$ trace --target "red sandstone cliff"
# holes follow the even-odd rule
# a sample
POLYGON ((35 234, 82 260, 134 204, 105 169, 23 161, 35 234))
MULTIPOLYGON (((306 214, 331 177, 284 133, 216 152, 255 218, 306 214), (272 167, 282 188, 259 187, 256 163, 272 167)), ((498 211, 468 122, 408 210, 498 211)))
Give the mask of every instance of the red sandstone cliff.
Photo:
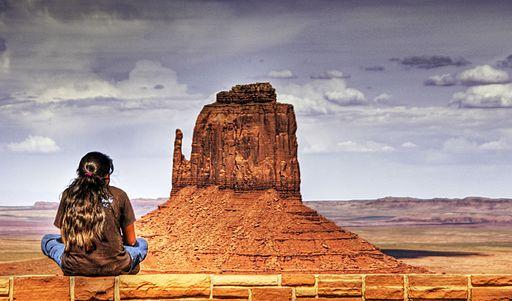
POLYGON ((217 102, 204 107, 200 113, 195 124, 190 161, 186 160, 181 151, 183 133, 178 129, 176 133, 173 162, 172 189, 173 194, 182 188, 191 185, 201 187, 216 185, 222 188, 230 188, 236 191, 249 191, 273 188, 285 195, 300 196, 300 176, 297 158, 297 141, 295 133, 297 128, 293 106, 288 104, 277 103, 275 91, 269 83, 233 87, 229 92, 224 91, 217 94, 217 102))
POLYGON ((169 201, 141 219, 136 226, 149 241, 150 253, 142 269, 162 272, 244 272, 251 273, 284 271, 354 273, 388 273, 425 272, 424 269, 409 266, 381 252, 372 245, 356 235, 339 227, 302 203, 300 193, 300 175, 297 157, 296 122, 292 105, 277 103, 275 91, 269 83, 234 86, 231 91, 217 93, 217 102, 205 106, 197 118, 192 139, 192 153, 189 161, 181 152, 183 133, 177 129, 174 146, 172 192, 169 201))

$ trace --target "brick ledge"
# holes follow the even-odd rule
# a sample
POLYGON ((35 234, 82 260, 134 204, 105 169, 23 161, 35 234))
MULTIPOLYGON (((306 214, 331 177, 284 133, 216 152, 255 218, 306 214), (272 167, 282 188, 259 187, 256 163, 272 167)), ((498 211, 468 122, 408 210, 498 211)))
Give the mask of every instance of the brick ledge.
POLYGON ((164 299, 179 300, 220 300, 277 301, 281 300, 294 301, 316 301, 341 300, 348 301, 363 300, 465 300, 469 301, 512 300, 512 274, 397 274, 296 274, 236 274, 161 274, 125 275, 114 277, 90 277, 42 275, 32 275, 0 277, 0 301, 29 300, 52 301, 69 300, 73 301, 86 300, 160 300, 164 299))

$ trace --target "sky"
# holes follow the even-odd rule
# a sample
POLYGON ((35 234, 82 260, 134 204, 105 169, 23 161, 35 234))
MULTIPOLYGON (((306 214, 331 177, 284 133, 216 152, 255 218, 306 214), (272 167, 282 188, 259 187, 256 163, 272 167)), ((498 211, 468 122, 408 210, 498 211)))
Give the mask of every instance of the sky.
POLYGON ((216 93, 237 84, 269 81, 277 89, 278 101, 293 104, 297 115, 301 189, 304 200, 370 199, 387 196, 436 197, 463 197, 467 196, 512 197, 512 1, 369 1, 257 1, 11 0, 0 0, 0 205, 29 205, 36 201, 57 201, 61 192, 74 177, 79 160, 87 152, 97 150, 111 155, 115 165, 112 184, 124 189, 130 197, 163 197, 170 193, 172 148, 175 128, 181 128, 184 133, 184 153, 189 157, 193 125, 202 106, 214 101, 216 93))

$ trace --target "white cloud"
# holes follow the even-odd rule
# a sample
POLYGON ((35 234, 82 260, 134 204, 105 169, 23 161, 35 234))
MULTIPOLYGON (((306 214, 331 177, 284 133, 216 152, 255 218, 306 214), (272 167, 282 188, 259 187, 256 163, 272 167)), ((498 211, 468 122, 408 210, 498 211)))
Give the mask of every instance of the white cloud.
POLYGON ((100 98, 117 98, 120 92, 111 84, 100 79, 93 75, 88 74, 81 76, 74 76, 56 75, 36 83, 27 93, 38 102, 44 103, 57 102, 72 100, 78 100, 100 98))
POLYGON ((481 65, 474 68, 466 70, 459 74, 458 77, 461 82, 466 85, 492 84, 504 83, 509 82, 509 77, 508 73, 502 70, 496 69, 489 65, 481 65))
POLYGON ((176 72, 169 68, 164 67, 160 62, 145 60, 139 60, 129 74, 129 78, 116 84, 115 86, 119 92, 119 98, 124 99, 144 100, 145 99, 160 99, 164 98, 168 99, 185 98, 191 98, 187 90, 187 85, 178 83, 178 78, 176 72))
POLYGON ((442 150, 446 152, 459 153, 471 152, 477 150, 478 148, 478 144, 474 141, 468 139, 464 137, 458 137, 456 138, 452 138, 448 139, 443 143, 442 150))
POLYGON ((366 100, 364 94, 358 90, 347 87, 344 79, 331 79, 329 80, 315 80, 304 85, 294 84, 290 84, 282 86, 278 86, 277 89, 280 101, 287 102, 293 104, 297 113, 302 114, 321 114, 332 113, 340 109, 340 107, 366 104, 366 100))
POLYGON ((497 152, 498 151, 507 151, 512 149, 512 137, 505 135, 496 140, 486 141, 481 141, 481 139, 473 139, 466 137, 460 137, 447 139, 443 144, 442 150, 446 152, 457 153, 471 153, 487 151, 497 152))
POLYGON ((408 141, 403 143, 402 142, 401 147, 406 148, 414 148, 418 147, 418 145, 412 142, 408 141))
POLYGON ((512 149, 512 144, 504 139, 499 139, 499 140, 487 142, 480 145, 479 146, 480 149, 484 150, 495 151, 499 151, 508 150, 512 149))
POLYGON ((429 77, 424 83, 425 85, 430 86, 450 86, 455 85, 457 81, 455 77, 453 75, 449 74, 444 74, 440 75, 434 75, 429 77))
POLYGON ((20 142, 13 142, 8 144, 7 147, 10 151, 14 152, 37 153, 52 153, 56 152, 60 150, 60 148, 52 138, 41 136, 35 136, 29 135, 26 139, 20 142))
POLYGON ((311 75, 310 78, 313 79, 325 79, 344 78, 349 78, 350 76, 345 74, 341 71, 337 70, 328 70, 316 75, 311 75))
MULTIPOLYGON (((39 103, 51 103, 81 100, 108 99, 116 99, 126 107, 140 107, 153 101, 185 100, 200 97, 200 95, 193 95, 188 92, 187 85, 179 83, 177 75, 175 71, 164 66, 160 62, 145 60, 141 60, 136 62, 127 79, 116 83, 103 80, 95 74, 90 72, 56 75, 40 78, 35 78, 29 85, 24 93, 14 93, 12 96, 21 100, 32 99, 39 103)), ((113 101, 109 105, 116 105, 113 101)))
POLYGON ((376 103, 386 103, 387 101, 391 99, 391 95, 390 95, 387 93, 381 93, 372 100, 376 103))
POLYGON ((458 92, 454 94, 451 103, 458 104, 459 107, 470 108, 507 108, 512 107, 512 84, 495 84, 491 85, 476 86, 469 88, 464 92, 458 92))
POLYGON ((327 91, 324 95, 325 99, 342 106, 357 105, 362 105, 366 103, 366 100, 364 94, 358 90, 351 88, 346 88, 346 89, 335 91, 327 91))
POLYGON ((391 146, 386 144, 373 141, 356 142, 350 140, 337 143, 337 147, 339 151, 348 152, 374 153, 381 152, 391 152, 395 151, 395 148, 391 146))
POLYGON ((294 73, 290 70, 273 70, 268 73, 268 75, 269 77, 274 78, 282 78, 284 79, 295 78, 295 77, 294 73))

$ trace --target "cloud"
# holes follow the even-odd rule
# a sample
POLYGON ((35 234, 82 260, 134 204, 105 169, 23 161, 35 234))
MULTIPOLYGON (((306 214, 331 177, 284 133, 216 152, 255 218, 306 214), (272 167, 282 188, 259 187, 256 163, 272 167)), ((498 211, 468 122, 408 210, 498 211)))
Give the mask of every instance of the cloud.
POLYGON ((429 77, 424 83, 427 86, 452 86, 456 84, 457 82, 456 78, 453 75, 449 74, 443 74, 441 75, 434 75, 429 77))
POLYGON ((507 151, 512 150, 512 137, 508 136, 503 136, 496 140, 486 141, 479 141, 475 139, 471 139, 466 137, 462 137, 450 138, 443 143, 442 150, 446 152, 453 153, 464 153, 487 152, 492 152, 507 151))
POLYGON ((324 96, 328 101, 332 102, 341 106, 360 105, 366 104, 366 100, 364 94, 358 90, 351 88, 344 88, 346 89, 335 91, 329 91, 325 92, 324 96))
POLYGON ((276 85, 280 102, 281 101, 293 104, 297 113, 306 115, 327 114, 334 112, 345 106, 363 105, 367 103, 364 94, 358 90, 352 88, 348 88, 344 80, 336 78, 328 80, 315 80, 302 85, 296 84, 280 85, 276 85))
POLYGON ((59 152, 60 148, 52 138, 41 136, 35 136, 29 135, 26 139, 20 142, 13 142, 8 144, 7 147, 10 151, 14 152, 31 153, 50 153, 59 152))
POLYGON ((374 66, 370 66, 364 67, 364 70, 367 71, 383 71, 386 69, 382 66, 378 65, 374 66))
POLYGON ((131 100, 158 99, 165 99, 190 98, 191 96, 187 90, 187 85, 179 83, 178 80, 177 73, 173 70, 162 65, 160 62, 147 60, 141 60, 136 63, 127 80, 121 81, 115 85, 119 92, 119 98, 131 100))
POLYGON ((10 96, 21 101, 33 100, 39 103, 46 103, 69 102, 83 101, 83 106, 107 103, 114 106, 120 103, 124 106, 151 107, 157 102, 177 100, 185 100, 199 97, 188 92, 187 85, 179 83, 176 71, 163 66, 159 61, 141 60, 136 62, 134 67, 129 73, 127 79, 117 82, 109 82, 90 72, 85 72, 69 74, 57 74, 29 81, 25 93, 15 93, 10 96))
POLYGON ((509 82, 509 77, 508 73, 502 70, 496 69, 489 65, 481 65, 474 68, 466 70, 459 74, 458 77, 461 82, 466 85, 472 85, 493 84, 504 83, 509 82))
POLYGON ((453 95, 451 104, 455 104, 462 108, 512 108, 512 84, 492 84, 490 85, 477 86, 469 88, 464 92, 458 92, 453 95))
POLYGON ((500 60, 496 62, 496 66, 499 68, 512 68, 512 55, 508 55, 504 60, 500 60))
POLYGON ((338 150, 344 152, 351 152, 370 153, 387 152, 391 152, 395 151, 395 148, 386 144, 373 141, 356 142, 349 140, 347 141, 338 142, 337 145, 338 150))
POLYGON ((403 143, 402 142, 401 147, 406 148, 416 148, 419 146, 416 144, 412 142, 408 141, 403 143))
POLYGON ((269 77, 274 78, 278 78, 287 79, 294 78, 296 77, 291 70, 273 70, 268 73, 268 75, 269 77))
POLYGON ((391 99, 391 95, 390 95, 387 93, 381 93, 373 99, 374 102, 380 104, 384 104, 389 100, 391 99))
POLYGON ((448 66, 465 66, 471 63, 463 58, 453 58, 448 56, 440 55, 424 55, 422 56, 411 56, 403 58, 404 59, 394 58, 390 59, 391 61, 395 61, 406 67, 410 67, 424 69, 429 69, 448 66))
POLYGON ((342 72, 343 71, 335 70, 328 70, 319 74, 313 75, 310 76, 311 79, 322 79, 327 80, 325 79, 344 78, 350 78, 350 75, 347 75, 342 72))

